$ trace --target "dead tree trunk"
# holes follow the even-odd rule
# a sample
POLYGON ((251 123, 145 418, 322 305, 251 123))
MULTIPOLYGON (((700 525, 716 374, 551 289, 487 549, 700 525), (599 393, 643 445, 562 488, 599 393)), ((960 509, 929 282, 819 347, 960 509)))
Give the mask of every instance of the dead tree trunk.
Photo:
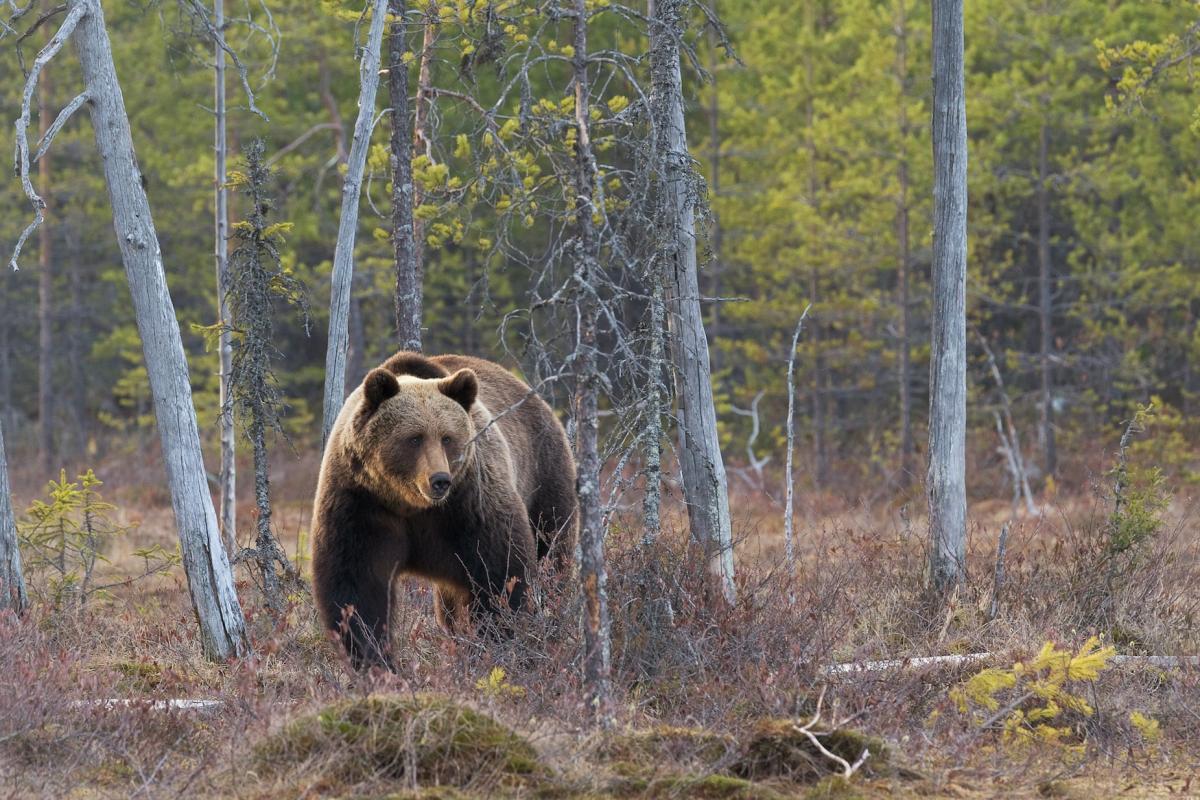
MULTIPOLYGON (((220 41, 214 41, 214 151, 215 159, 214 182, 214 246, 218 317, 219 405, 220 462, 219 483, 219 521, 227 552, 232 555, 237 552, 236 519, 236 441, 229 392, 232 352, 227 301, 228 223, 226 113, 226 88, 225 83, 226 53, 220 41)), ((224 0, 214 0, 213 26, 224 35, 224 0)))
POLYGON ((62 28, 69 34, 72 27, 91 113, 97 149, 103 165, 117 237, 131 291, 152 394, 185 569, 205 655, 220 662, 248 651, 244 620, 235 590, 229 561, 222 543, 204 469, 186 359, 175 311, 167 287, 157 234, 134 154, 130 128, 99 0, 68 0, 68 16, 62 28))
POLYGON ((371 25, 360 63, 360 89, 359 106, 343 189, 340 220, 331 281, 330 315, 323 403, 323 443, 327 438, 345 399, 345 376, 348 333, 348 315, 354 265, 354 249, 358 224, 358 205, 374 119, 376 94, 378 86, 381 50, 388 0, 374 0, 371 25))
POLYGON ((19 613, 25 608, 27 601, 11 499, 3 437, 2 422, 0 420, 0 611, 11 609, 19 613))
POLYGON ((1048 193, 1048 162, 1049 134, 1048 125, 1043 122, 1039 134, 1039 175, 1037 197, 1038 229, 1037 246, 1039 269, 1040 367, 1041 388, 1040 419, 1039 437, 1043 455, 1043 472, 1048 477, 1053 476, 1057 468, 1057 455, 1054 429, 1053 408, 1053 372, 1052 368, 1053 344, 1052 270, 1049 239, 1050 223, 1048 193))
POLYGON ((661 178, 660 247, 664 248, 662 276, 665 290, 680 413, 680 460, 692 537, 704 548, 717 594, 730 604, 736 602, 733 549, 727 478, 717 430, 708 343, 704 328, 698 280, 695 215, 697 188, 686 139, 679 54, 680 0, 660 0, 654 4, 650 27, 650 50, 654 136, 656 167, 661 178))
POLYGON ((600 381, 596 356, 599 311, 594 289, 598 276, 599 243, 593 220, 597 169, 590 139, 587 15, 585 0, 574 0, 574 51, 573 61, 576 131, 574 188, 578 202, 575 280, 577 312, 577 372, 575 378, 576 436, 580 530, 580 576, 584 598, 584 657, 585 701, 598 724, 604 727, 611 725, 611 650, 605 555, 598 422, 598 400, 600 381))
POLYGON ((661 533, 662 453, 663 419, 667 412, 667 388, 664 382, 667 369, 665 339, 666 316, 662 282, 653 272, 647 277, 651 289, 649 332, 649 376, 647 421, 642 448, 644 454, 643 545, 649 546, 656 541, 661 533))
POLYGON ((409 93, 408 68, 403 56, 407 52, 404 17, 407 4, 402 0, 391 0, 391 14, 395 17, 388 30, 388 82, 391 106, 390 164, 393 178, 392 211, 394 259, 396 276, 394 298, 397 337, 400 348, 417 352, 421 350, 421 329, 423 302, 423 283, 414 226, 414 183, 412 171, 413 143, 413 128, 409 116, 409 93))
POLYGON ((928 490, 930 514, 930 578, 934 591, 945 596, 961 582, 965 574, 966 514, 965 462, 966 400, 966 345, 965 300, 967 243, 967 137, 963 61, 963 0, 934 0, 932 31, 934 95, 933 99, 934 201, 933 313, 932 320, 928 490))

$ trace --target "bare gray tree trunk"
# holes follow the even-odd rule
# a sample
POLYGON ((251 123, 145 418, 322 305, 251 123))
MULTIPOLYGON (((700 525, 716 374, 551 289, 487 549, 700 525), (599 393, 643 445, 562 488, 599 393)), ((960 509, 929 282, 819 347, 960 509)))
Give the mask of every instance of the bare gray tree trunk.
MULTIPOLYGON (((226 135, 227 122, 225 74, 227 53, 217 40, 214 45, 214 143, 215 169, 214 246, 219 329, 218 349, 219 367, 219 424, 220 446, 219 499, 219 521, 227 552, 232 555, 237 552, 236 509, 236 442, 232 406, 229 402, 229 379, 232 361, 232 349, 227 298, 228 244, 227 146, 226 135)), ((224 35, 224 0, 214 0, 214 27, 224 35)))
POLYGON ((2 427, 0 420, 0 611, 12 609, 19 613, 26 607, 27 601, 10 492, 2 427))
POLYGON ((807 306, 796 324, 789 353, 787 377, 788 401, 786 424, 785 507, 784 516, 785 556, 789 570, 794 569, 795 560, 793 531, 794 525, 794 483, 793 474, 795 389, 794 376, 795 356, 804 323, 811 306, 807 306))
POLYGON ((736 602, 732 537, 727 478, 717 430, 708 344, 701 310, 696 251, 695 205, 697 189, 686 139, 679 54, 680 0, 658 0, 654 4, 650 26, 650 53, 656 156, 662 178, 663 206, 661 223, 666 229, 663 277, 680 409, 680 459, 692 537, 705 548, 711 574, 721 597, 730 605, 736 602))
POLYGON ((403 57, 406 51, 405 23, 403 18, 406 10, 405 0, 391 0, 391 13, 395 18, 389 28, 388 79, 391 107, 390 163, 393 178, 392 211, 394 258, 396 275, 394 301, 398 344, 403 349, 418 352, 422 349, 421 332, 423 301, 421 266, 414 228, 414 182, 412 172, 413 130, 409 115, 408 69, 403 57))
POLYGON ((965 460, 966 402, 966 345, 965 300, 967 244, 967 140, 963 53, 963 0, 934 0, 932 32, 934 96, 932 126, 935 177, 934 194, 933 312, 932 317, 928 490, 930 517, 930 576, 933 589, 940 594, 949 593, 965 576, 966 516, 965 460))
POLYGON ((378 86, 382 43, 388 0, 374 0, 371 25, 360 63, 360 89, 359 106, 343 189, 340 220, 331 281, 331 298, 325 374, 322 442, 326 441, 344 401, 346 358, 348 335, 348 315, 354 265, 354 249, 358 224, 358 205, 374 119, 376 94, 378 86))
POLYGON ((649 545, 656 541, 661 533, 662 457, 663 418, 666 412, 667 394, 664 378, 667 369, 665 339, 666 314, 662 282, 653 271, 649 278, 651 292, 650 309, 650 337, 649 360, 650 383, 647 400, 649 406, 643 445, 644 458, 643 533, 643 545, 649 545))
POLYGON ((69 16, 81 13, 73 35, 88 95, 97 149, 102 161, 117 235, 132 296, 150 384, 172 500, 193 607, 199 621, 203 650, 209 658, 221 661, 248 652, 244 620, 235 589, 229 561, 220 536, 203 462, 187 364, 178 324, 166 282, 157 234, 135 157, 129 124, 99 0, 68 0, 69 16))
POLYGON ((1039 438, 1043 453, 1043 472, 1048 477, 1053 476, 1057 468, 1057 455, 1054 429, 1053 406, 1053 372, 1052 367, 1053 345, 1052 269, 1049 244, 1048 169, 1049 132, 1047 124, 1043 123, 1039 133, 1039 176, 1037 196, 1038 230, 1037 246, 1039 269, 1040 366, 1041 388, 1041 412, 1039 438))
POLYGON ((585 0, 574 0, 574 55, 575 115, 577 134, 575 149, 576 165, 574 187, 579 203, 575 286, 577 309, 577 363, 575 380, 577 477, 580 526, 580 576, 584 598, 584 661, 585 701, 599 726, 608 727, 612 721, 610 676, 611 668, 611 647, 604 540, 605 536, 600 479, 601 466, 598 426, 598 399, 600 380, 596 359, 598 311, 594 289, 598 269, 599 245, 593 221, 593 206, 597 169, 590 140, 588 63, 587 12, 585 0))

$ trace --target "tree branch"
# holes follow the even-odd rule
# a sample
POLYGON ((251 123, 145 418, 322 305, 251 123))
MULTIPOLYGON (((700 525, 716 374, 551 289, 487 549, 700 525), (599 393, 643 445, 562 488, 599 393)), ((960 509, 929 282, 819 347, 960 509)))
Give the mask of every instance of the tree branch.
MULTIPOLYGON (((72 8, 58 30, 34 60, 24 87, 20 117, 15 121, 16 137, 14 167, 19 176, 23 189, 35 212, 35 218, 24 230, 17 241, 10 259, 10 266, 15 272, 18 268, 18 260, 25 242, 44 221, 45 202, 33 186, 29 172, 30 163, 27 131, 30 125, 32 101, 40 75, 45 67, 61 49, 87 11, 86 6, 78 5, 72 8)), ((47 139, 51 138, 51 131, 47 131, 47 139)), ((39 157, 44 149, 39 150, 39 157)))

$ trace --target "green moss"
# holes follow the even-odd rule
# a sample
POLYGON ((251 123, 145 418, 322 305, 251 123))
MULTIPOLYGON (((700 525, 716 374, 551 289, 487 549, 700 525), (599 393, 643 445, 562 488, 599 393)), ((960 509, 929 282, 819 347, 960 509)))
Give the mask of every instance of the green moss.
POLYGON ((608 759, 638 763, 667 761, 687 765, 716 765, 736 748, 736 742, 730 737, 702 729, 667 726, 663 725, 651 729, 617 734, 609 738, 600 749, 601 756, 608 759))
POLYGON ((255 756, 261 770, 275 775, 303 765, 315 764, 333 778, 348 783, 379 779, 412 780, 421 785, 471 786, 522 785, 526 780, 548 776, 548 771, 539 764, 536 751, 526 740, 485 714, 442 699, 375 696, 339 703, 296 720, 255 748, 255 756))
POLYGON ((698 775, 688 774, 654 774, 652 769, 639 776, 633 775, 625 777, 608 786, 604 796, 611 797, 674 798, 697 798, 701 800, 779 800, 785 796, 771 788, 745 779, 719 774, 698 775))
MULTIPOLYGON (((838 765, 817 750, 808 737, 798 731, 796 724, 790 720, 763 720, 751 733, 730 771, 736 775, 753 780, 780 778, 803 782, 817 781, 838 770, 838 765)), ((879 775, 888 771, 890 750, 881 740, 850 730, 842 729, 819 736, 821 743, 827 750, 853 764, 860 756, 865 748, 871 753, 861 770, 865 775, 879 775)))
POLYGON ((824 778, 806 792, 804 796, 805 800, 862 800, 865 796, 851 781, 839 775, 835 775, 824 778))

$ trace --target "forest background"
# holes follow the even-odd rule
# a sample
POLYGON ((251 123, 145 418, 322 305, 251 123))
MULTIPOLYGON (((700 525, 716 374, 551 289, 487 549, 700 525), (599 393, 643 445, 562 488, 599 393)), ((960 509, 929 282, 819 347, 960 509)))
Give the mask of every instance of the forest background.
MULTIPOLYGON (((718 7, 734 44, 733 58, 700 26, 684 68, 692 151, 708 184, 711 214, 701 258, 706 309, 723 442, 740 484, 756 489, 783 464, 788 349, 799 312, 812 303, 797 355, 798 486, 845 499, 885 499, 920 480, 927 403, 931 187, 929 13, 924 3, 859 1, 796 3, 756 1, 718 7)), ((1024 461, 1036 491, 1086 483, 1099 470, 1136 406, 1156 402, 1153 461, 1184 482, 1196 478, 1192 419, 1198 387, 1200 267, 1192 208, 1197 198, 1197 95, 1187 67, 1154 74, 1152 101, 1121 82, 1125 68, 1185 53, 1197 9, 1189 2, 977 2, 966 7, 966 71, 970 141, 969 413, 972 492, 987 497, 1012 479, 994 431, 1002 401, 985 353, 994 353, 1026 449, 1024 461)), ((154 429, 148 384, 88 124, 75 120, 59 135, 46 186, 49 254, 31 242, 23 270, 0 275, 0 404, 20 495, 56 476, 145 448, 154 429)), ((234 146, 262 136, 276 176, 277 220, 288 222, 285 264, 310 293, 311 335, 296 315, 275 324, 286 428, 301 455, 317 448, 329 286, 344 158, 359 85, 351 42, 361 9, 350 4, 271 3, 279 51, 248 27, 235 42, 269 123, 248 111, 243 94, 231 94, 229 137, 234 146)), ((208 452, 217 444, 217 364, 205 330, 217 321, 211 249, 212 137, 210 56, 191 18, 170 4, 115 3, 108 12, 115 54, 180 321, 208 452)), ((522 323, 505 317, 526 304, 535 270, 505 255, 507 246, 534 251, 548 236, 535 211, 502 247, 495 243, 496 200, 455 192, 478 171, 474 110, 452 97, 435 99, 431 140, 418 143, 415 176, 424 193, 425 352, 467 352, 519 363, 524 351, 522 323)), ((356 254, 347 387, 395 349, 386 120, 376 127, 356 254)), ((438 37, 431 81, 441 86, 486 84, 490 74, 474 43, 438 37)), ((0 239, 15 241, 29 209, 16 180, 0 186, 0 239)), ((603 47, 640 51, 625 29, 599 18, 591 36, 603 47)), ((631 90, 610 84, 604 114, 618 114, 631 90)), ((71 84, 69 59, 50 70, 52 84, 71 84)), ((15 51, 4 49, 2 72, 20 75, 15 51)), ((17 117, 16 92, 0 98, 5 118, 17 117)), ((46 100, 53 109, 70 98, 51 89, 46 100)), ((563 87, 535 87, 557 103, 563 87)), ((247 212, 233 196, 232 219, 247 212)))

